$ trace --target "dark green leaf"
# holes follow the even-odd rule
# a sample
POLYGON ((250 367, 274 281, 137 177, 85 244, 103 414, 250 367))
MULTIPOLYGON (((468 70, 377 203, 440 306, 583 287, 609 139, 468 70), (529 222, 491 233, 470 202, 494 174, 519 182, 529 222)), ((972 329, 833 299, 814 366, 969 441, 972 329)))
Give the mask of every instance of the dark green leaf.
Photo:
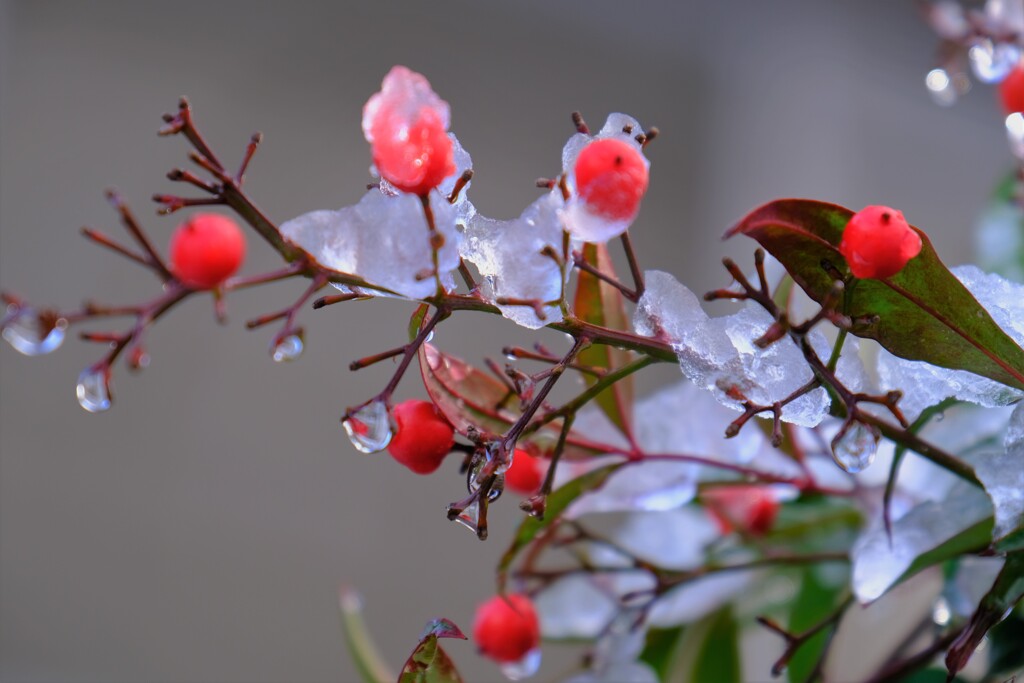
MULTIPOLYGON (((788 628, 791 633, 800 633, 820 623, 832 613, 837 603, 838 588, 825 585, 819 581, 813 568, 802 571, 800 589, 791 607, 788 628)), ((802 683, 810 678, 811 672, 815 669, 830 636, 830 630, 825 628, 804 643, 790 660, 787 667, 787 678, 792 683, 802 683)))
POLYGON ((506 574, 520 551, 527 545, 542 531, 549 527, 568 506, 583 493, 601 486, 610 474, 619 468, 620 464, 606 466, 589 472, 568 482, 547 497, 545 515, 543 521, 531 516, 524 519, 516 531, 511 544, 502 556, 498 566, 498 577, 499 587, 503 592, 506 574))
POLYGON ((466 638, 454 623, 447 619, 439 619, 428 623, 418 644, 406 662, 399 678, 399 683, 461 683, 462 679, 451 659, 438 643, 438 638, 466 638))
POLYGON ((990 653, 989 674, 993 677, 998 676, 998 680, 1006 680, 1010 675, 1024 672, 1024 616, 1019 608, 1011 613, 1009 617, 990 630, 989 635, 990 653))
POLYGON ((676 627, 664 629, 660 628, 649 629, 645 641, 645 646, 639 658, 643 662, 651 666, 656 673, 660 681, 674 680, 674 664, 678 654, 678 650, 684 629, 681 625, 676 627))
POLYGON ((920 254, 911 260, 901 272, 887 279, 868 279, 852 281, 848 268, 838 249, 842 233, 853 212, 843 207, 811 200, 786 199, 769 203, 755 210, 725 235, 744 234, 753 238, 782 263, 797 282, 812 299, 821 302, 833 286, 834 277, 821 264, 828 263, 849 283, 844 312, 855 320, 851 334, 876 340, 895 355, 947 368, 967 370, 1019 389, 1024 389, 1024 351, 1004 332, 940 260, 927 236, 919 230, 923 246, 920 254), (875 325, 869 319, 876 314, 879 322, 875 325))
POLYGON ((967 626, 949 648, 945 661, 949 674, 955 674, 963 668, 980 643, 985 634, 1003 619, 1006 614, 1024 598, 1024 553, 1018 552, 1007 555, 1006 561, 989 592, 982 599, 978 608, 972 616, 967 626))
POLYGON ((681 641, 677 670, 682 675, 676 680, 723 683, 739 683, 743 680, 738 642, 739 630, 730 607, 726 607, 705 617, 685 630, 681 641))
MULTIPOLYGON (((581 320, 601 326, 621 330, 631 329, 631 324, 626 315, 623 294, 619 289, 585 271, 580 269, 574 303, 574 314, 581 320)), ((595 398, 597 404, 613 423, 626 435, 632 434, 632 414, 634 399, 634 384, 632 374, 606 389, 595 398)), ((632 352, 609 345, 593 345, 581 351, 577 360, 580 364, 608 370, 612 370, 628 364, 632 359, 632 352)), ((608 276, 615 278, 615 272, 607 246, 603 244, 586 243, 583 248, 583 255, 586 262, 608 276)), ((591 387, 599 378, 584 372, 583 377, 587 385, 591 387)))

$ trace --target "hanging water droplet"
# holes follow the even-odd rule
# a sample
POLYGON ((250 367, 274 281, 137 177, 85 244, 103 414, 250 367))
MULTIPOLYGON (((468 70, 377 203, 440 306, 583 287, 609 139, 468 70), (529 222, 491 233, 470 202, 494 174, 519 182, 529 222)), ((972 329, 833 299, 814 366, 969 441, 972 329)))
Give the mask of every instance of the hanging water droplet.
POLYGON ((111 407, 111 400, 108 383, 109 379, 108 372, 105 367, 89 367, 79 375, 76 391, 77 398, 82 408, 89 412, 94 413, 106 411, 111 407))
POLYGON ((833 458, 841 468, 850 473, 858 473, 870 466, 876 456, 879 434, 873 429, 862 422, 853 422, 845 432, 832 441, 833 458))
POLYGON ((434 338, 435 330, 431 330, 427 335, 425 339, 424 340, 425 343, 431 343, 434 338))
POLYGON ((968 55, 972 70, 976 77, 981 81, 987 83, 995 83, 1000 81, 1010 72, 1020 59, 1021 55, 1020 48, 1009 42, 996 42, 987 38, 981 40, 970 48, 968 55))
POLYGON ((946 70, 941 68, 937 68, 932 70, 926 75, 925 84, 933 100, 938 104, 942 106, 951 106, 958 100, 958 94, 953 82, 946 70))
POLYGON ((1018 159, 1024 160, 1024 115, 1018 112, 1015 112, 1006 117, 1005 122, 1007 137, 1011 151, 1018 159))
POLYGON ((932 622, 941 627, 948 625, 951 619, 952 615, 950 604, 944 596, 939 596, 932 605, 932 622))
POLYGON ((476 500, 468 506, 452 520, 471 531, 475 536, 478 531, 479 505, 476 500))
POLYGON ((526 653, 519 661, 501 663, 500 668, 503 675, 510 680, 517 681, 533 676, 540 668, 542 653, 540 648, 536 648, 526 653))
POLYGON ((384 450, 388 445, 393 435, 389 413, 384 401, 378 399, 363 406, 342 420, 342 424, 354 447, 364 453, 374 453, 384 450))
POLYGON ((67 323, 63 318, 49 324, 45 323, 34 309, 24 308, 16 314, 14 318, 2 328, 2 337, 18 352, 28 356, 34 356, 48 354, 60 347, 64 340, 67 323))
POLYGON ((273 361, 278 363, 297 360, 304 351, 304 342, 300 333, 294 333, 286 336, 278 341, 272 350, 272 357, 273 361))
MULTIPOLYGON (((484 458, 476 458, 467 476, 467 488, 470 493, 474 493, 481 487, 484 478, 482 472, 484 465, 493 459, 496 445, 492 445, 486 449, 484 458)), ((509 453, 508 460, 505 464, 496 468, 496 476, 487 495, 488 501, 493 502, 500 497, 504 489, 504 473, 511 464, 512 453, 509 453)))

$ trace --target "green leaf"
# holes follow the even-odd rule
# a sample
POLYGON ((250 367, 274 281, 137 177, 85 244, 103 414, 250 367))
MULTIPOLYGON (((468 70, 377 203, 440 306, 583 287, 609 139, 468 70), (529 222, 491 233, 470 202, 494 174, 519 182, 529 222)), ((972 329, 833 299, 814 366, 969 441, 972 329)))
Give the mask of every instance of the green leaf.
POLYGON ((1024 673, 1024 647, 1020 647, 1024 640, 1024 615, 1019 608, 1012 612, 1006 619, 991 629, 988 635, 991 648, 990 653, 989 673, 990 677, 1000 676, 997 680, 1007 680, 1011 674, 1024 673))
POLYGON ((425 304, 420 304, 416 309, 411 317, 407 329, 410 343, 417 337, 429 311, 429 305, 425 304))
POLYGON ((639 658, 643 662, 651 666, 658 676, 658 680, 663 681, 677 680, 675 666, 684 630, 683 625, 672 628, 652 628, 648 630, 645 642, 645 646, 639 658))
POLYGON ((699 682, 732 683, 739 683, 743 680, 738 642, 739 628, 729 606, 705 617, 685 630, 680 643, 678 665, 676 669, 681 675, 674 680, 699 682))
POLYGON ((844 228, 852 215, 850 209, 812 200, 786 199, 772 202, 755 210, 726 233, 726 237, 741 233, 752 237, 783 264, 796 281, 813 300, 821 302, 833 286, 834 277, 822 265, 827 262, 849 283, 844 312, 855 320, 851 334, 877 341, 895 355, 909 359, 925 361, 945 368, 966 370, 1018 389, 1024 389, 1024 352, 997 324, 940 260, 927 236, 921 230, 922 251, 897 274, 887 279, 852 280, 846 262, 838 250, 844 228), (878 315, 878 323, 872 323, 870 317, 878 315))
POLYGON ((462 683, 462 679, 451 659, 438 643, 438 638, 449 638, 468 639, 450 620, 442 618, 428 623, 417 646, 407 660, 397 683, 462 683))
POLYGON ((947 671, 952 675, 960 671, 977 648, 985 634, 1003 619, 1024 597, 1024 553, 1018 552, 1007 555, 1006 561, 989 592, 983 597, 978 607, 965 628, 949 648, 946 658, 947 671))
MULTIPOLYGON (((801 572, 800 590, 792 604, 789 617, 788 630, 792 633, 800 633, 820 623, 832 613, 837 603, 839 588, 827 586, 817 579, 817 574, 811 567, 801 572)), ((786 669, 788 680, 792 683, 802 683, 810 679, 810 674, 815 668, 830 637, 830 629, 825 628, 803 644, 790 660, 786 669)))
POLYGON ((364 683, 391 683, 396 678, 379 653, 371 638, 362 613, 362 599, 356 592, 344 586, 339 593, 339 607, 343 635, 360 677, 364 683))
MULTIPOLYGON (((574 303, 574 314, 582 321, 617 330, 631 329, 631 324, 626 314, 623 294, 620 290, 588 272, 579 270, 574 303)), ((595 399, 598 406, 625 435, 631 436, 634 398, 634 383, 631 375, 601 392, 595 399)), ((628 364, 634 356, 630 351, 603 344, 595 344, 584 349, 579 355, 577 360, 580 364, 608 370, 613 370, 628 364)), ((615 278, 615 272, 607 246, 603 244, 586 243, 583 248, 583 256, 586 262, 608 276, 615 278)), ((583 372, 584 382, 591 387, 599 378, 583 372)))
POLYGON ((503 592, 508 570, 521 550, 531 542, 541 532, 551 526, 568 506, 583 493, 597 488, 602 485, 611 473, 618 469, 620 463, 593 470, 568 482, 547 496, 545 514, 543 520, 530 516, 526 517, 520 524, 513 537, 512 542, 501 557, 497 570, 499 589, 503 592))

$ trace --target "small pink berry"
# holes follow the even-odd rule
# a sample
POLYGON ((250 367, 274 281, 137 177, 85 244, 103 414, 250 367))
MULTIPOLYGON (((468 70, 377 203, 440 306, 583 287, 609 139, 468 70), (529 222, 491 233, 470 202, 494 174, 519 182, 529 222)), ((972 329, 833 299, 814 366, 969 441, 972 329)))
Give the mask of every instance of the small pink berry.
POLYGON ((477 608, 473 629, 473 636, 478 648, 482 654, 500 663, 516 662, 520 660, 539 645, 540 637, 539 620, 531 600, 525 595, 519 594, 512 594, 505 596, 495 596, 477 608))
POLYGON ((452 449, 454 442, 454 429, 432 402, 420 400, 409 400, 394 406, 393 415, 398 429, 386 448, 396 461, 404 465, 417 474, 430 474, 439 468, 444 458, 452 449))
POLYGON ((624 141, 612 138, 604 138, 593 141, 582 150, 576 160, 575 171, 577 193, 591 212, 611 220, 622 221, 631 220, 638 212, 640 202, 646 191, 649 179, 647 165, 637 149, 624 141))
POLYGON ((538 491, 543 479, 542 462, 523 449, 515 449, 512 465, 505 471, 505 487, 522 495, 532 495, 538 491))
POLYGON ((244 236, 238 225, 231 219, 218 214, 196 214, 174 231, 169 244, 170 269, 177 279, 188 287, 199 290, 216 288, 237 271, 244 259, 246 248, 244 236))
POLYGON ((453 144, 447 133, 449 114, 449 106, 434 93, 425 77, 402 66, 396 66, 384 78, 381 91, 373 95, 364 107, 363 126, 365 137, 371 144, 373 160, 380 176, 402 191, 424 196, 455 171, 453 144))
POLYGON ((866 207, 852 217, 844 229, 839 250, 846 260, 853 275, 859 278, 887 278, 901 271, 906 264, 921 251, 922 243, 920 235, 910 227, 901 212, 886 206, 875 205, 866 207))
POLYGON ((718 525, 721 533, 726 534, 735 530, 754 536, 762 536, 772 529, 780 507, 778 500, 772 491, 762 486, 744 485, 734 485, 708 489, 701 494, 701 499, 710 515, 718 525))

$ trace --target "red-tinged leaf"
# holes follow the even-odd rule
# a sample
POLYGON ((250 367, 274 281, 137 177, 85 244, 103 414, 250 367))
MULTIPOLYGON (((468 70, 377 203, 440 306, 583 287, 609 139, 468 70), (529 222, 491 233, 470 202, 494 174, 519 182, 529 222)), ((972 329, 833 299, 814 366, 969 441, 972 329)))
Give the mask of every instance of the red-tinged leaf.
POLYGON ((399 678, 399 683, 462 683, 462 679, 453 662, 438 642, 438 638, 450 638, 467 639, 454 623, 447 619, 441 618, 428 623, 417 646, 406 662, 399 678))
MULTIPOLYGON (((626 314, 623 294, 619 289, 585 271, 579 270, 573 309, 576 316, 583 321, 618 330, 632 329, 626 314)), ((605 390, 595 398, 596 403, 615 425, 628 437, 632 435, 632 415, 634 400, 634 382, 631 374, 605 390)), ((608 345, 591 345, 579 354, 577 360, 581 364, 607 370, 617 369, 629 363, 633 356, 631 352, 608 345)), ((614 278, 615 272, 607 246, 603 244, 586 243, 583 248, 583 255, 586 262, 603 273, 614 278)), ((597 377, 584 373, 583 377, 588 387, 598 381, 597 377)))
POLYGON ((537 535, 555 523, 564 510, 583 493, 591 491, 601 486, 609 476, 620 467, 621 463, 601 467, 571 480, 547 496, 544 520, 529 516, 521 522, 510 545, 502 556, 497 569, 499 588, 503 591, 507 573, 519 552, 535 539, 537 535))
MULTIPOLYGON (((999 326, 940 260, 928 238, 922 231, 914 228, 922 237, 922 251, 901 271, 890 278, 855 280, 847 290, 843 312, 854 319, 853 335, 876 340, 893 354, 909 359, 925 361, 945 368, 966 370, 1019 389, 1024 389, 1024 352, 999 326), (869 319, 876 314, 880 322, 873 324, 869 319)), ((741 233, 752 237, 784 265, 789 273, 812 299, 821 302, 833 286, 833 276, 822 265, 827 262, 849 283, 850 271, 838 248, 844 228, 853 214, 850 210, 836 205, 810 200, 786 199, 772 202, 755 210, 726 233, 726 237, 741 233)))
MULTIPOLYGON (((508 407, 518 404, 519 399, 498 379, 453 356, 445 354, 429 343, 424 343, 419 351, 420 365, 425 387, 433 402, 460 434, 467 436, 471 426, 479 431, 496 435, 505 433, 519 415, 508 407)), ((561 427, 561 420, 556 420, 522 440, 523 443, 534 443, 542 453, 551 450, 557 441, 561 427)), ((602 446, 570 432, 564 456, 570 459, 607 452, 602 446)))

